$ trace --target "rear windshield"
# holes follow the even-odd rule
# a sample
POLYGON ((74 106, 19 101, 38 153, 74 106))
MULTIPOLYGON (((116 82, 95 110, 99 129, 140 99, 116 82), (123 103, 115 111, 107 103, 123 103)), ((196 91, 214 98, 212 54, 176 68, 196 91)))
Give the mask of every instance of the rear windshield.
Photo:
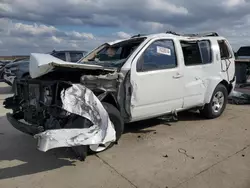
POLYGON ((250 46, 248 47, 240 47, 240 48, 237 53, 238 56, 250 56, 250 46))

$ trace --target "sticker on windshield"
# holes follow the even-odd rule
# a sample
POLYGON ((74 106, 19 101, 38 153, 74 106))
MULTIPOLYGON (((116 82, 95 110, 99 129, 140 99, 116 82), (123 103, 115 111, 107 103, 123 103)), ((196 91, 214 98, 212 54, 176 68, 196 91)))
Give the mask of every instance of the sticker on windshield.
POLYGON ((171 56, 171 50, 168 48, 157 46, 157 53, 165 55, 171 56))

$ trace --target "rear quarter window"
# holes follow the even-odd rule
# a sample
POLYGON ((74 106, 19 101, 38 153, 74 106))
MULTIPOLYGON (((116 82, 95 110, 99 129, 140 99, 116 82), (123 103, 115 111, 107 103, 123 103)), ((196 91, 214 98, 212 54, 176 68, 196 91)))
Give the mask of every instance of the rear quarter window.
POLYGON ((218 40, 218 44, 220 49, 221 59, 228 59, 232 57, 232 55, 227 44, 225 40, 218 40))

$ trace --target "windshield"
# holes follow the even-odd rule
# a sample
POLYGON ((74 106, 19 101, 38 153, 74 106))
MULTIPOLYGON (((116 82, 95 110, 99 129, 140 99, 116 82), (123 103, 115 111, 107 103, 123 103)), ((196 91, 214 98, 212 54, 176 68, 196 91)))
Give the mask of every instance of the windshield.
POLYGON ((88 64, 95 64, 100 65, 106 67, 119 67, 123 65, 123 64, 126 60, 132 53, 146 38, 145 37, 143 38, 137 38, 131 39, 117 43, 113 45, 106 44, 101 46, 91 53, 84 58, 81 62, 81 63, 88 64))
POLYGON ((250 56, 250 47, 242 47, 238 50, 237 55, 240 56, 250 56))

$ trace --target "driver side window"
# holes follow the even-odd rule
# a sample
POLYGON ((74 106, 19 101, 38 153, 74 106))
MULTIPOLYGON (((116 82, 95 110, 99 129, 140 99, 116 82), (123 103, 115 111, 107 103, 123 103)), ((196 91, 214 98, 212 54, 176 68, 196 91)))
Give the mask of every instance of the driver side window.
POLYGON ((177 61, 175 52, 174 43, 173 41, 168 39, 163 39, 165 40, 158 40, 152 43, 144 52, 137 63, 137 72, 144 72, 157 70, 168 69, 177 67, 177 61))

